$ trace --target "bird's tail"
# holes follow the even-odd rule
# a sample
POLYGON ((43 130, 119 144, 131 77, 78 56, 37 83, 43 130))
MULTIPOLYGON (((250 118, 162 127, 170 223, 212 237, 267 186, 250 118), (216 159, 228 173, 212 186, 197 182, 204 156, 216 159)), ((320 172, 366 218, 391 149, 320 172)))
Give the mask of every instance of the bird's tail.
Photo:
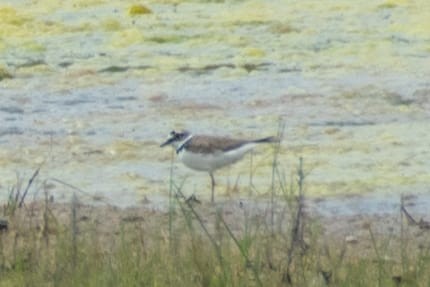
POLYGON ((280 141, 278 137, 272 136, 270 137, 268 137, 255 140, 251 141, 254 143, 275 143, 280 141))

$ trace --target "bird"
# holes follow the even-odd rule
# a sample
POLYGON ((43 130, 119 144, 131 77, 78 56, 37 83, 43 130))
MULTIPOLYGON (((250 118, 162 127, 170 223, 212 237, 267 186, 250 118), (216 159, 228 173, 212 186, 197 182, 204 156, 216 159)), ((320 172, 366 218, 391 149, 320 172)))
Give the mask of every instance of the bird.
POLYGON ((195 135, 186 130, 178 132, 173 130, 169 134, 167 140, 160 145, 160 147, 171 146, 175 149, 177 155, 184 165, 194 170, 208 172, 211 179, 211 202, 214 203, 214 193, 215 185, 214 172, 219 169, 232 164, 240 160, 257 145, 263 143, 270 143, 277 142, 277 138, 272 136, 253 140, 249 140, 233 138, 221 136, 203 135, 195 135))

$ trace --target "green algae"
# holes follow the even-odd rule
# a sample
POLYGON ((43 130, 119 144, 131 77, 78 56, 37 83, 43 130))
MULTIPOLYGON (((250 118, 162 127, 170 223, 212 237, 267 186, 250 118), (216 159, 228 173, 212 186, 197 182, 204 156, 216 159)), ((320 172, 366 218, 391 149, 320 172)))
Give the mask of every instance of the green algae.
POLYGON ((104 19, 101 23, 101 27, 102 26, 104 30, 109 31, 118 31, 122 29, 122 25, 121 24, 118 20, 111 18, 106 18, 108 19, 104 19))
MULTIPOLYGON (((405 56, 406 48, 399 47, 395 39, 404 39, 408 41, 408 50, 415 49, 423 55, 430 48, 425 40, 429 30, 429 11, 427 2, 411 3, 403 1, 387 1, 381 4, 364 2, 347 4, 307 2, 294 3, 266 2, 257 0, 225 3, 185 2, 147 2, 157 12, 148 17, 130 17, 129 13, 121 12, 141 5, 103 1, 80 1, 76 0, 60 5, 47 1, 39 1, 27 7, 23 5, 3 6, 0 11, 3 20, 0 29, 3 40, 2 51, 7 52, 22 46, 22 42, 35 43, 32 48, 50 54, 58 53, 53 42, 61 38, 73 40, 64 42, 71 49, 76 49, 74 42, 91 34, 104 33, 102 40, 94 42, 94 47, 88 46, 89 50, 99 50, 116 49, 116 55, 129 53, 128 49, 144 49, 154 63, 164 60, 164 55, 157 52, 159 45, 172 45, 170 54, 180 54, 183 61, 192 61, 194 52, 215 45, 220 46, 216 53, 206 53, 205 57, 206 65, 210 65, 234 53, 238 67, 249 57, 269 59, 276 61, 281 65, 287 65, 292 61, 299 63, 303 69, 318 72, 327 68, 327 62, 332 65, 331 73, 342 67, 346 72, 361 69, 392 69, 413 71, 415 67, 411 59, 405 56), (391 10, 396 21, 385 22, 378 5, 383 5, 396 8, 391 10), (359 19, 368 19, 368 25, 359 19), (180 13, 175 13, 176 9, 180 9, 180 13), (271 43, 269 50, 266 43, 271 43)), ((179 64, 175 67, 156 65, 160 74, 176 70, 184 64, 179 64)), ((229 75, 242 75, 240 71, 229 75)))
POLYGON ((4 80, 5 79, 9 79, 13 78, 12 74, 5 68, 0 66, 0 81, 4 80))
MULTIPOLYGON (((22 14, 17 11, 17 10, 10 6, 0 6, 0 18, 2 19, 1 23, 7 27, 11 28, 15 26, 15 27, 19 27, 24 25, 32 20, 30 17, 22 15, 22 14)), ((11 32, 12 31, 2 30, 0 35, 4 35, 11 32)))
POLYGON ((141 43, 145 40, 144 34, 140 29, 134 28, 126 28, 113 33, 110 43, 113 47, 118 48, 122 48, 141 43))
POLYGON ((131 16, 136 16, 140 15, 151 14, 152 12, 149 8, 143 5, 132 5, 128 10, 128 14, 131 16))
POLYGON ((145 39, 149 42, 152 42, 160 44, 179 43, 186 41, 187 41, 187 37, 186 37, 179 35, 152 35, 154 36, 150 36, 145 39))

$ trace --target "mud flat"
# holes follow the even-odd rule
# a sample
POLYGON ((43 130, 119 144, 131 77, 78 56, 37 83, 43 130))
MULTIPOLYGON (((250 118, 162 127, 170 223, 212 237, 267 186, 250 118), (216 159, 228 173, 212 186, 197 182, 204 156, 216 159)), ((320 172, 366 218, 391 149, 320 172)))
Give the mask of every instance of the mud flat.
MULTIPOLYGON (((397 198, 402 194, 427 193, 430 180, 430 160, 428 124, 430 115, 429 65, 422 64, 429 61, 428 2, 387 1, 379 3, 361 1, 345 4, 298 3, 287 1, 252 1, 213 3, 178 1, 149 1, 139 8, 126 1, 76 1, 63 5, 42 1, 33 2, 23 1, 0 5, 1 25, 0 59, 1 89, 0 116, 4 124, 0 128, 0 186, 4 200, 9 189, 17 183, 17 178, 28 178, 37 167, 43 166, 31 194, 39 194, 45 180, 59 179, 98 197, 105 197, 118 206, 132 206, 152 197, 154 201, 167 198, 171 153, 158 147, 165 134, 174 129, 186 128, 193 131, 250 137, 276 134, 280 119, 286 125, 279 161, 287 178, 294 174, 298 157, 304 157, 307 174, 307 195, 316 198, 337 195, 348 197, 363 194, 373 194, 377 197, 397 198)), ((247 195, 251 191, 259 198, 267 197, 273 152, 270 147, 256 150, 255 154, 229 169, 220 171, 218 196, 247 195)), ((208 183, 207 175, 189 171, 174 162, 175 179, 187 178, 184 188, 187 194, 195 193, 201 198, 207 198, 208 183)), ((55 199, 70 200, 70 189, 52 181, 47 186, 55 199)))

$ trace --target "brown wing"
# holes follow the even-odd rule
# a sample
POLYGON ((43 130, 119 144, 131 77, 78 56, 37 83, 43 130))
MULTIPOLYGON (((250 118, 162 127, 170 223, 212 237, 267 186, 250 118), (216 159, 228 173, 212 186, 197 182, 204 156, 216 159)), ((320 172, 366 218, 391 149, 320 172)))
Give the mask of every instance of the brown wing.
POLYGON ((193 136, 191 140, 185 144, 185 148, 190 151, 198 153, 212 153, 216 151, 226 151, 234 149, 239 147, 245 144, 250 142, 250 141, 234 139, 229 138, 225 137, 218 137, 206 136, 200 135, 202 136, 193 136))

